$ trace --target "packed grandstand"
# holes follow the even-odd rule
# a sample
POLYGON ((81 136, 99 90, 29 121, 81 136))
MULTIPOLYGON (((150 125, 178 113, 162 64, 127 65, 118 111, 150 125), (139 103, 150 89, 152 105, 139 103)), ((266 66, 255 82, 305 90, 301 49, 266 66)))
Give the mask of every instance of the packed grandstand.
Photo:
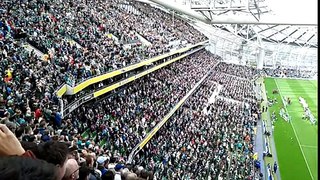
POLYGON ((131 3, 120 0, 78 0, 72 1, 54 0, 0 1, 0 90, 0 155, 7 156, 0 159, 0 179, 37 179, 41 180, 80 179, 124 179, 207 179, 258 179, 261 173, 255 166, 252 156, 254 152, 255 136, 254 130, 261 113, 259 101, 256 95, 254 79, 261 76, 307 78, 314 77, 314 71, 277 68, 273 69, 267 68, 259 70, 253 67, 224 63, 222 57, 212 54, 204 48, 208 38, 183 19, 175 18, 173 26, 171 14, 142 2, 131 3), (159 59, 85 87, 80 91, 61 95, 57 93, 62 87, 72 88, 90 79, 140 63, 153 58, 159 59), (81 99, 91 93, 90 100, 75 104, 81 99), (123 83, 108 91, 103 89, 119 82, 123 83), (143 144, 150 132, 155 132, 153 137, 143 144), (172 116, 163 123, 163 119, 169 112, 172 116), (128 77, 135 77, 134 80, 126 81, 128 77), (101 90, 106 93, 93 94, 101 90), (170 54, 162 58, 158 58, 165 54, 170 54), (165 64, 161 69, 156 67, 165 64))

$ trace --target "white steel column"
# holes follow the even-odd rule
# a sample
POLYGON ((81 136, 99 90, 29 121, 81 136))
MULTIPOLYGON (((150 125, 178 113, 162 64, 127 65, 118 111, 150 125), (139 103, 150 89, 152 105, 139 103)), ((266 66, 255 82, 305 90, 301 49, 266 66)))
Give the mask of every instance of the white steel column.
POLYGON ((265 50, 261 48, 259 48, 259 52, 257 60, 257 69, 262 69, 263 67, 265 54, 265 50))
POLYGON ((209 40, 209 46, 207 46, 208 49, 211 53, 216 54, 216 43, 213 37, 211 36, 209 40))

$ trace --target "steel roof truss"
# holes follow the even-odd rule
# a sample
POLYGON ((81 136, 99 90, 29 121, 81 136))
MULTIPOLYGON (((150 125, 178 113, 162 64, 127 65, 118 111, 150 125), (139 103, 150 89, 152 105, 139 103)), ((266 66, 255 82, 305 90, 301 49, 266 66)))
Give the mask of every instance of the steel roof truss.
POLYGON ((281 40, 279 41, 282 42, 295 33, 300 29, 298 28, 292 32, 284 38, 281 40))
POLYGON ((270 26, 267 28, 263 29, 257 33, 261 33, 270 29, 277 27, 279 25, 272 25, 274 26, 270 26))
POLYGON ((289 26, 291 25, 288 26, 284 28, 279 31, 276 32, 272 34, 265 38, 267 38, 268 39, 277 34, 282 32, 292 26, 289 26))

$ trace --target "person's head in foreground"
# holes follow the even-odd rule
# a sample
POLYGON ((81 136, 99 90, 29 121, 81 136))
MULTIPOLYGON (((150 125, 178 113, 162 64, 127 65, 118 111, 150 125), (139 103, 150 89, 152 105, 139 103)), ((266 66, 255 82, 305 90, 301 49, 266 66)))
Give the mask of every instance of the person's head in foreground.
POLYGON ((52 164, 42 160, 29 158, 29 157, 12 156, 9 156, 5 157, 1 157, 0 160, 0 179, 7 180, 24 180, 28 179, 33 180, 60 180, 58 176, 58 167, 52 164))
POLYGON ((64 143, 63 142, 47 141, 49 142, 42 143, 38 145, 38 150, 35 154, 37 158, 42 159, 57 166, 58 168, 58 175, 61 180, 64 177, 66 170, 67 159, 69 152, 68 146, 64 143))

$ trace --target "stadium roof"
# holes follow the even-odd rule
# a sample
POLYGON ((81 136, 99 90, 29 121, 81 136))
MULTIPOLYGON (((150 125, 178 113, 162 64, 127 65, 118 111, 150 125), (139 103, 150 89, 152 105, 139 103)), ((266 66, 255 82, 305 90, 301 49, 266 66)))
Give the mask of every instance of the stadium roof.
POLYGON ((264 41, 270 42, 287 44, 294 45, 302 47, 311 47, 318 48, 317 35, 317 26, 304 26, 282 25, 239 25, 225 24, 223 25, 213 25, 213 26, 221 28, 227 31, 235 33, 240 36, 246 38, 250 40, 256 40, 259 35, 264 41))
MULTIPOLYGON (((309 47, 316 48, 318 47, 317 32, 317 0, 305 0, 305 2, 288 0, 204 0, 161 0, 162 5, 166 4, 174 8, 175 11, 197 18, 197 19, 242 37, 248 40, 256 40, 258 36, 263 40, 269 42, 280 43, 294 45, 301 47, 309 47), (180 4, 180 8, 177 8, 177 4, 180 4)), ((150 0, 160 4, 158 0, 150 0)))
POLYGON ((318 42, 317 29, 318 25, 317 20, 317 0, 294 1, 290 0, 192 0, 135 0, 148 3, 170 13, 173 12, 172 15, 176 14, 185 19, 192 25, 208 37, 210 44, 208 50, 222 57, 226 61, 233 63, 257 65, 257 60, 261 49, 264 49, 264 67, 275 67, 280 65, 286 67, 308 69, 317 69, 318 64, 317 55, 318 42))

